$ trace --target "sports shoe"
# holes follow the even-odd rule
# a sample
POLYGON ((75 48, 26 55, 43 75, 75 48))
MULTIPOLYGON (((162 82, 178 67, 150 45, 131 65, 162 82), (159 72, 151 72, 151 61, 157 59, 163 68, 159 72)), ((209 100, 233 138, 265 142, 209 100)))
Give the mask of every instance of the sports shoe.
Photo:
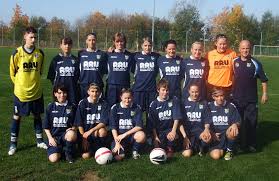
POLYGON ((140 154, 136 151, 133 151, 132 154, 133 159, 137 159, 140 158, 140 154))
POLYGON ((232 151, 226 151, 224 158, 226 160, 231 160, 233 157, 233 155, 232 151))
POLYGON ((9 148, 8 155, 10 156, 14 155, 17 149, 16 145, 15 144, 11 144, 9 148))
POLYGON ((65 156, 67 161, 71 164, 75 161, 74 160, 71 154, 67 154, 66 152, 65 156))
POLYGON ((38 143, 40 142, 37 142, 37 146, 38 148, 47 149, 49 147, 45 144, 47 143, 42 142, 38 143))
POLYGON ((173 157, 174 153, 173 149, 171 147, 167 147, 166 154, 167 152, 167 158, 169 158, 173 157))
POLYGON ((251 146, 248 146, 248 151, 252 153, 255 153, 257 151, 255 147, 251 146))

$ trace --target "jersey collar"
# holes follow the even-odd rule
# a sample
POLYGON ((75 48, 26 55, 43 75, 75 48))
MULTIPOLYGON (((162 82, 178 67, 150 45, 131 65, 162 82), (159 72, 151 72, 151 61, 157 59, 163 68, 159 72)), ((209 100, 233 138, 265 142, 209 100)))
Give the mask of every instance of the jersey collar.
POLYGON ((166 100, 163 100, 159 98, 161 97, 157 96, 157 100, 160 102, 168 101, 169 99, 169 95, 166 100))
MULTIPOLYGON (((120 102, 120 107, 125 109, 127 107, 124 106, 122 102, 120 102)), ((129 107, 127 108, 131 108, 132 106, 132 102, 129 107)))
MULTIPOLYGON (((87 99, 89 103, 95 103, 92 101, 94 100, 89 97, 91 96, 88 96, 87 99)), ((98 98, 96 103, 100 102, 99 101, 99 98, 98 98)))
MULTIPOLYGON (((222 106, 225 106, 227 102, 226 100, 225 100, 222 106)), ((216 102, 217 101, 214 101, 214 105, 217 106, 218 106, 216 102)))
POLYGON ((66 102, 63 103, 55 102, 56 107, 57 106, 66 106, 68 103, 67 99, 66 102))
POLYGON ((71 57, 72 55, 73 54, 69 54, 68 56, 65 56, 61 53, 58 54, 62 57, 71 57))

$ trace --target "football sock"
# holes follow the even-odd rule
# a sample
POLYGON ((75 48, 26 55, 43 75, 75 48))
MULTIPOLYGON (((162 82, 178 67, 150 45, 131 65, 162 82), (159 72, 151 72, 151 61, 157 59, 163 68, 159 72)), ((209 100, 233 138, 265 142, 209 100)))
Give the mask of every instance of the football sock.
POLYGON ((139 152, 142 147, 143 143, 139 143, 135 141, 133 145, 133 151, 138 151, 139 152))
POLYGON ((228 138, 227 143, 227 151, 233 151, 233 147, 234 147, 235 140, 229 140, 228 138))
POLYGON ((37 142, 39 143, 43 142, 42 126, 42 122, 41 117, 37 117, 39 118, 34 118, 34 128, 36 136, 37 142))
POLYGON ((16 120, 12 118, 11 129, 11 144, 13 144, 17 145, 17 141, 19 133, 20 125, 20 120, 16 120))

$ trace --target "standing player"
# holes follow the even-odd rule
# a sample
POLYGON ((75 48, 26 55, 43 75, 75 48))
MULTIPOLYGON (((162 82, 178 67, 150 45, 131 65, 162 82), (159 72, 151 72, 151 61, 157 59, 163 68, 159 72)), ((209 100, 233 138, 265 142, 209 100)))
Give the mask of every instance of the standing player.
MULTIPOLYGON (((149 106, 152 101, 156 98, 156 77, 158 73, 157 60, 159 56, 159 54, 152 52, 151 53, 152 44, 152 40, 149 38, 145 38, 143 39, 142 50, 144 51, 135 53, 134 58, 135 62, 135 66, 132 68, 132 72, 133 72, 135 77, 135 81, 132 87, 134 100, 135 103, 141 106, 142 110, 142 111, 146 111, 147 114, 148 112, 149 106)), ((152 130, 148 127, 150 127, 148 119, 146 120, 146 124, 147 132, 152 130)))
POLYGON ((212 127, 213 133, 213 141, 210 146, 210 156, 214 159, 220 159, 224 155, 224 151, 226 151, 224 158, 226 160, 231 160, 233 155, 232 156, 235 141, 239 133, 240 121, 241 120, 238 112, 234 104, 230 103, 225 100, 225 93, 223 89, 219 88, 213 88, 212 95, 214 102, 210 102, 209 105, 211 112, 213 128, 212 127))
POLYGON ((260 79, 262 83, 262 92, 261 103, 264 104, 268 101, 267 90, 267 83, 268 79, 265 74, 261 63, 257 60, 252 57, 250 53, 251 49, 251 43, 247 40, 242 40, 239 45, 240 57, 234 60, 234 74, 233 97, 233 101, 237 108, 243 121, 241 125, 241 135, 240 133, 241 141, 241 145, 244 149, 246 147, 252 152, 256 152, 256 132, 257 122, 258 108, 257 79, 260 79))
POLYGON ((182 97, 181 96, 181 80, 182 76, 181 71, 181 66, 182 58, 176 55, 176 41, 174 40, 168 40, 165 45, 165 47, 166 55, 164 56, 159 57, 158 61, 157 61, 159 69, 161 80, 162 78, 166 79, 169 83, 169 95, 172 99, 173 96, 175 96, 178 98, 182 97))
POLYGON ((64 149, 65 153, 66 160, 73 164, 74 144, 77 138, 76 132, 73 126, 75 113, 75 108, 72 104, 67 101, 67 90, 63 85, 54 86, 53 95, 55 102, 48 105, 46 112, 44 124, 44 129, 46 134, 48 138, 49 146, 47 150, 49 162, 57 162, 61 158, 61 154, 63 154, 64 149))
POLYGON ((44 59, 44 55, 43 51, 35 47, 36 37, 37 32, 34 27, 27 27, 24 33, 24 37, 25 43, 23 46, 17 48, 10 58, 10 76, 12 81, 14 85, 14 111, 11 124, 11 140, 8 155, 14 155, 16 151, 17 147, 17 143, 19 132, 21 116, 29 116, 31 111, 34 116, 34 127, 36 135, 37 141, 37 147, 47 149, 47 145, 43 142, 42 127, 42 123, 40 114, 44 112, 44 106, 42 90, 41 83, 41 78, 43 67, 44 59))
POLYGON ((108 124, 109 114, 109 109, 107 104, 104 100, 100 100, 101 90, 99 86, 94 83, 90 83, 89 87, 87 92, 89 96, 85 98, 80 101, 77 109, 75 121, 75 126, 77 126, 80 133, 82 137, 82 158, 86 159, 90 158, 95 151, 99 148, 104 146, 105 140, 107 134, 106 125, 108 124))
POLYGON ((231 98, 231 93, 233 77, 233 59, 237 58, 236 52, 228 48, 228 39, 226 35, 222 34, 218 34, 216 37, 215 44, 216 49, 212 50, 207 53, 206 58, 207 59, 209 63, 208 84, 208 100, 212 100, 211 94, 213 86, 214 87, 222 87, 224 90, 227 98, 231 98))
POLYGON ((111 108, 110 117, 110 126, 112 130, 112 134, 114 140, 112 144, 112 150, 115 155, 115 160, 121 160, 125 157, 125 153, 127 153, 127 151, 132 145, 132 155, 134 159, 138 159, 140 156, 139 152, 142 146, 145 141, 145 134, 142 130, 143 127, 142 112, 139 106, 132 102, 133 98, 131 89, 123 89, 120 94, 121 102, 116 104, 111 108))
POLYGON ((191 56, 183 61, 181 66, 182 72, 184 76, 184 84, 182 94, 183 99, 187 99, 189 96, 189 89, 190 85, 194 84, 198 85, 200 94, 200 99, 202 100, 206 100, 207 96, 206 86, 206 82, 208 73, 209 66, 208 65, 208 61, 207 61, 203 58, 202 57, 203 46, 201 42, 195 42, 192 44, 191 51, 191 56))
POLYGON ((73 44, 72 40, 70 37, 66 37, 61 39, 60 43, 60 47, 62 52, 57 55, 53 58, 49 67, 47 78, 50 80, 53 85, 53 86, 60 85, 64 85, 68 91, 68 98, 69 102, 76 104, 78 103, 79 99, 78 87, 79 71, 79 65, 76 57, 71 54, 72 43, 73 44))
POLYGON ((185 157, 191 157, 195 151, 201 156, 211 140, 210 127, 211 121, 210 112, 207 105, 207 102, 203 100, 200 100, 199 92, 199 86, 195 84, 191 84, 188 90, 189 94, 188 98, 184 99, 182 103, 184 116, 184 123, 180 126, 180 130, 182 135, 184 139, 184 145, 185 149, 182 154, 185 157), (186 127, 186 132, 185 130, 186 127), (188 138, 187 136, 188 133, 188 138))
POLYGON ((182 118, 180 106, 178 99, 175 97, 169 99, 169 84, 167 80, 161 79, 157 84, 157 91, 159 95, 150 105, 149 112, 149 121, 150 121, 153 134, 154 144, 155 147, 161 147, 167 150, 167 157, 172 157, 174 152, 174 143, 177 136, 176 132, 178 127, 179 121, 182 118))
POLYGON ((108 75, 107 82, 106 95, 108 103, 110 107, 116 103, 121 101, 119 99, 120 97, 120 93, 123 88, 130 88, 130 78, 131 66, 132 68, 134 62, 132 54, 125 49, 126 47, 126 38, 124 34, 120 33, 116 33, 113 37, 114 50, 112 52, 108 52, 108 64, 107 62, 108 68, 108 75))
POLYGON ((88 87, 91 83, 95 83, 98 85, 102 93, 104 86, 104 84, 102 79, 103 75, 107 73, 107 61, 106 54, 102 51, 97 49, 96 47, 96 43, 97 37, 95 33, 90 33, 85 37, 87 37, 86 42, 87 48, 78 52, 80 75, 79 80, 80 84, 81 98, 84 98, 88 96, 87 91, 88 91, 88 87))

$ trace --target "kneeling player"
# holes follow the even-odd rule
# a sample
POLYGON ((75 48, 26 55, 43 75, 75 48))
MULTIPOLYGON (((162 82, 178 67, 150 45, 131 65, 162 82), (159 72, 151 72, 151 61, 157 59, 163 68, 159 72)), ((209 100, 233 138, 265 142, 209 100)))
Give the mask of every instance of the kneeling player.
POLYGON ((112 133, 114 140, 112 143, 112 150, 115 155, 115 160, 122 160, 125 156, 125 152, 127 152, 128 147, 132 145, 132 155, 134 159, 138 159, 140 157, 139 152, 143 143, 145 142, 145 134, 142 130, 143 127, 142 112, 139 106, 133 103, 132 102, 132 93, 130 89, 123 89, 120 96, 121 102, 116 104, 111 108, 110 119, 110 126, 112 130, 112 133))
POLYGON ((200 100, 199 97, 200 93, 198 85, 194 84, 193 84, 189 86, 188 94, 189 92, 189 97, 184 100, 183 101, 183 110, 185 118, 184 119, 184 124, 180 126, 180 130, 184 138, 184 147, 185 149, 182 154, 185 157, 189 157, 193 155, 193 152, 198 152, 201 157, 203 155, 204 149, 209 143, 211 140, 210 127, 211 121, 210 112, 207 105, 207 102, 205 101, 200 100), (188 134, 187 138, 186 133, 184 128, 185 126, 188 134))
POLYGON ((220 88, 213 88, 213 91, 212 96, 214 100, 214 101, 209 103, 209 107, 211 111, 213 126, 213 140, 215 140, 211 143, 210 150, 210 156, 214 159, 220 159, 223 155, 226 149, 226 153, 224 157, 225 160, 231 160, 232 158, 232 153, 235 140, 237 138, 239 131, 240 121, 240 117, 238 112, 236 108, 233 104, 226 101, 225 98, 225 91, 220 88))
POLYGON ((169 98, 169 84, 167 80, 161 79, 157 85, 157 91, 159 95, 150 105, 149 114, 149 118, 151 125, 153 134, 154 144, 155 147, 161 147, 167 150, 167 157, 172 157, 174 150, 174 142, 177 137, 176 133, 179 121, 182 117, 179 103, 177 97, 169 98))
POLYGON ((48 105, 46 112, 45 119, 43 127, 48 138, 49 145, 47 150, 49 162, 57 162, 61 158, 61 154, 65 151, 66 160, 73 164, 73 154, 74 144, 77 138, 76 132, 73 126, 72 128, 75 114, 74 107, 67 100, 67 91, 65 87, 57 85, 59 86, 55 86, 53 91, 55 102, 48 105))
POLYGON ((105 139, 107 135, 106 125, 108 124, 108 118, 109 112, 107 103, 104 101, 99 99, 101 95, 101 90, 99 86, 93 82, 89 86, 87 93, 90 96, 81 100, 78 106, 75 121, 75 126, 78 126, 79 132, 82 136, 82 158, 86 159, 90 158, 95 151, 99 148, 105 146, 105 139))

